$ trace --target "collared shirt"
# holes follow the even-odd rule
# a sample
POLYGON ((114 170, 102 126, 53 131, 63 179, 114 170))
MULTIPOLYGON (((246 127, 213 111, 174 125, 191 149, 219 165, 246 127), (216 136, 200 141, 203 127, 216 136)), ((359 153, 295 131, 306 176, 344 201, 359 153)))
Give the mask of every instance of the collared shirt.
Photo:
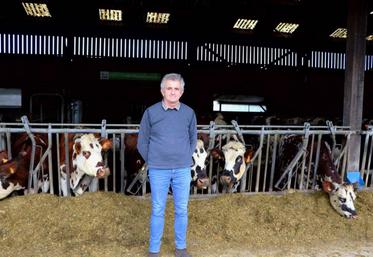
POLYGON ((180 108, 180 104, 181 106, 180 102, 173 108, 171 108, 167 106, 166 105, 164 101, 162 99, 162 106, 165 111, 169 110, 168 109, 172 110, 173 109, 179 110, 180 108))
MULTIPOLYGON (((169 169, 190 167, 193 163, 192 159, 192 155, 196 147, 197 139, 197 134, 196 119, 194 111, 188 106, 182 103, 179 104, 179 111, 171 111, 168 107, 166 111, 161 101, 146 109, 142 117, 137 145, 140 154, 147 163, 149 168, 165 169, 169 169)), ((177 110, 177 108, 172 109, 177 110)))

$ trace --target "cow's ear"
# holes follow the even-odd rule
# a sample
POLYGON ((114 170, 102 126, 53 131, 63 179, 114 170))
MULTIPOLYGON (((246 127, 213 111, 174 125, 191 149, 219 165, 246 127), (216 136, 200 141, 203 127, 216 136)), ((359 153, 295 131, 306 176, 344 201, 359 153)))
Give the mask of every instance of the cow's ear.
POLYGON ((76 143, 75 141, 74 148, 75 153, 79 155, 81 151, 81 145, 80 141, 77 141, 76 143))
POLYGON ((103 152, 104 151, 107 151, 112 148, 112 140, 104 138, 101 138, 103 139, 99 139, 101 140, 99 141, 102 147, 103 152))
POLYGON ((244 160, 246 164, 250 162, 252 160, 254 153, 253 149, 252 148, 248 148, 245 153, 244 156, 244 160))
POLYGON ((328 192, 328 193, 334 190, 334 186, 332 182, 328 181, 323 181, 322 184, 323 190, 324 192, 328 192))

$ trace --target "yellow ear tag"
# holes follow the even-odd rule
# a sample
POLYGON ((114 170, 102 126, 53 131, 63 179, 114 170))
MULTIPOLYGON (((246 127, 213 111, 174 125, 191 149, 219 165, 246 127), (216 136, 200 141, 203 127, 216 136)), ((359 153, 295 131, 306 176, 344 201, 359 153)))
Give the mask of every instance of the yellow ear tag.
POLYGON ((4 164, 8 162, 8 159, 3 159, 2 162, 4 164))
POLYGON ((15 171, 11 166, 10 168, 10 173, 13 174, 15 173, 15 171))

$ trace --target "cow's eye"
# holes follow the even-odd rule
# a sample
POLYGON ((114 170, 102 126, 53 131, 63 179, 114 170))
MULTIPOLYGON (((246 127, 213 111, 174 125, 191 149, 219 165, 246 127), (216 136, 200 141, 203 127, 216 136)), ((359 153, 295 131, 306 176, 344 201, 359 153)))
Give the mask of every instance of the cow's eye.
POLYGON ((242 160, 242 156, 238 156, 236 159, 236 163, 239 162, 243 161, 242 160))
POLYGON ((345 203, 346 202, 346 198, 338 197, 338 199, 341 203, 345 203))

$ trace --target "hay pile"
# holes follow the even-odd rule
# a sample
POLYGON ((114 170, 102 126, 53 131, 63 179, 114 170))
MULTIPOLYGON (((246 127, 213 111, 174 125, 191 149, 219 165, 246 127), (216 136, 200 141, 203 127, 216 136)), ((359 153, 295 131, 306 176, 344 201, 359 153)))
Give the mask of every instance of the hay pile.
MULTIPOLYGON (((355 220, 348 220, 338 215, 330 206, 327 195, 321 192, 309 194, 293 193, 280 196, 260 195, 226 195, 208 199, 192 199, 190 203, 189 229, 188 240, 190 250, 196 256, 287 256, 305 249, 315 249, 330 244, 343 246, 347 241, 351 245, 373 242, 373 192, 358 192, 357 206, 359 218, 355 220), (268 254, 259 255, 260 251, 268 254)), ((87 193, 80 197, 65 198, 44 194, 13 197, 0 201, 0 216, 1 220, 0 233, 1 247, 0 256, 14 257, 23 256, 54 256, 89 257, 146 256, 149 229, 150 203, 149 198, 141 199, 110 193, 98 192, 100 193, 87 193)), ((173 256, 173 208, 171 198, 168 205, 162 252, 163 256, 173 256)))

